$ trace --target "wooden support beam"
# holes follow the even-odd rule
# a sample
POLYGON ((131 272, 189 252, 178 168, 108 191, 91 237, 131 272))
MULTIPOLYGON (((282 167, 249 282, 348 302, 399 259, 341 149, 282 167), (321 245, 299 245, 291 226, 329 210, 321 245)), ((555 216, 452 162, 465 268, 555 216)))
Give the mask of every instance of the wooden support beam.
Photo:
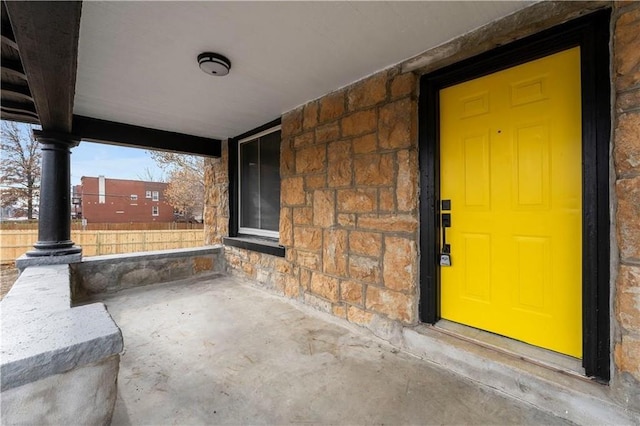
POLYGON ((0 117, 2 120, 15 121, 25 123, 35 124, 39 124, 39 119, 38 121, 37 115, 29 114, 19 113, 1 108, 0 111, 0 117))
POLYGON ((17 98, 22 99, 29 101, 34 101, 29 90, 28 86, 24 86, 8 83, 2 82, 0 90, 4 98, 5 93, 17 98))
POLYGON ((103 120, 82 116, 74 115, 72 133, 83 140, 146 149, 166 151, 212 157, 221 157, 221 140, 213 139, 154 129, 103 120))
POLYGON ((51 1, 43 2, 5 1, 5 5, 18 47, 22 64, 43 130, 48 131, 71 132, 75 88, 78 42, 82 2, 76 1, 51 1))
POLYGON ((19 61, 7 59, 3 59, 1 65, 0 65, 3 72, 7 72, 7 73, 19 78, 26 80, 27 78, 26 74, 23 68, 21 63, 19 61))

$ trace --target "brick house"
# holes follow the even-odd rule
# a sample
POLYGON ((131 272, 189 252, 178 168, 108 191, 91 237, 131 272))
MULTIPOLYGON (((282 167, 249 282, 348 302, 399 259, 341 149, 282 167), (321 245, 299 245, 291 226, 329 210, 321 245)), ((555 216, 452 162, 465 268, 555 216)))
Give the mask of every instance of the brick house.
POLYGON ((81 184, 74 187, 74 198, 79 198, 79 216, 92 223, 152 222, 174 222, 174 208, 165 200, 164 193, 168 183, 106 178, 104 176, 94 177, 82 176, 81 184))
MULTIPOLYGON (((421 327, 482 346, 502 335, 513 354, 568 380, 566 389, 577 392, 588 381, 590 391, 634 412, 640 412, 640 34, 640 2, 579 1, 528 3, 490 2, 322 3, 249 4, 201 3, 191 11, 186 4, 88 3, 52 18, 43 5, 5 2, 19 46, 25 68, 39 71, 28 85, 37 108, 26 109, 19 117, 42 123, 41 143, 64 147, 67 153, 80 139, 206 155, 204 232, 208 244, 223 244, 227 272, 365 328, 393 342, 401 333, 421 327), (195 64, 183 65, 184 57, 199 57, 203 36, 238 55, 228 79, 192 72, 195 64), (44 60, 39 28, 60 35, 56 67, 44 60), (47 88, 65 86, 68 98, 47 104, 47 88), (179 25, 182 44, 158 36, 179 25), (55 28, 74 28, 77 32, 55 33, 55 28), (51 87, 37 78, 42 74, 52 79, 51 87), (123 25, 139 19, 145 26, 123 25), (79 41, 78 50, 64 50, 79 41)), ((67 157, 50 156, 53 166, 42 182, 68 173, 67 157)), ((70 239, 47 228, 39 231, 44 242, 70 239)), ((45 191, 44 203, 68 189, 64 182, 45 191)), ((443 348, 442 359, 455 358, 443 348)), ((549 399, 542 388, 538 401, 549 399)))

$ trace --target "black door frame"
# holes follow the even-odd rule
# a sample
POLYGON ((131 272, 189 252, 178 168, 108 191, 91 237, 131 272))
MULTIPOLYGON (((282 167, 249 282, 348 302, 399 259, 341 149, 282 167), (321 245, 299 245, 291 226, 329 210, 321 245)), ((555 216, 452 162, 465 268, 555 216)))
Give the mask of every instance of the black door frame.
POLYGON ((483 76, 577 46, 581 49, 582 140, 583 240, 582 270, 583 276, 583 366, 587 375, 606 382, 610 379, 610 321, 609 294, 610 290, 609 171, 610 116, 609 35, 610 9, 599 11, 423 76, 420 81, 419 116, 419 155, 421 191, 420 198, 420 244, 421 250, 420 271, 420 320, 426 323, 436 323, 440 318, 440 270, 438 263, 440 250, 439 229, 440 206, 439 189, 439 91, 446 87, 483 76))

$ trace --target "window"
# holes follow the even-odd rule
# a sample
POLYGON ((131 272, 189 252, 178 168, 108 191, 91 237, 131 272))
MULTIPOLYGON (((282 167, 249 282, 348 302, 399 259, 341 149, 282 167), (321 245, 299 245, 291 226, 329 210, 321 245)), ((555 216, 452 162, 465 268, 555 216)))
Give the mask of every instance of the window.
POLYGON ((159 199, 159 192, 157 191, 153 191, 152 196, 152 201, 158 201, 159 199))
POLYGON ((138 199, 138 198, 136 194, 131 194, 130 197, 131 201, 137 201, 138 199))
POLYGON ((238 203, 238 216, 239 233, 278 238, 280 207, 280 146, 281 138, 280 125, 239 141, 238 146, 238 186, 239 190, 238 203))
POLYGON ((159 216, 159 207, 157 206, 152 206, 152 216, 159 216))
POLYGON ((153 193, 150 191, 146 191, 145 196, 145 198, 151 198, 152 196, 151 194, 153 193))

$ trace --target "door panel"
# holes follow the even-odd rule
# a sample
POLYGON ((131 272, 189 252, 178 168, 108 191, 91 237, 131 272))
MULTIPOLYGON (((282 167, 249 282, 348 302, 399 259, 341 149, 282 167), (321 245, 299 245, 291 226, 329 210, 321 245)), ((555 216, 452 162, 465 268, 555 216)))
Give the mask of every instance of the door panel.
POLYGON ((451 200, 451 227, 446 229, 446 239, 451 248, 452 267, 441 267, 441 317, 577 357, 582 357, 581 276, 582 243, 581 238, 582 214, 580 60, 580 51, 578 47, 440 90, 440 197, 451 200))

